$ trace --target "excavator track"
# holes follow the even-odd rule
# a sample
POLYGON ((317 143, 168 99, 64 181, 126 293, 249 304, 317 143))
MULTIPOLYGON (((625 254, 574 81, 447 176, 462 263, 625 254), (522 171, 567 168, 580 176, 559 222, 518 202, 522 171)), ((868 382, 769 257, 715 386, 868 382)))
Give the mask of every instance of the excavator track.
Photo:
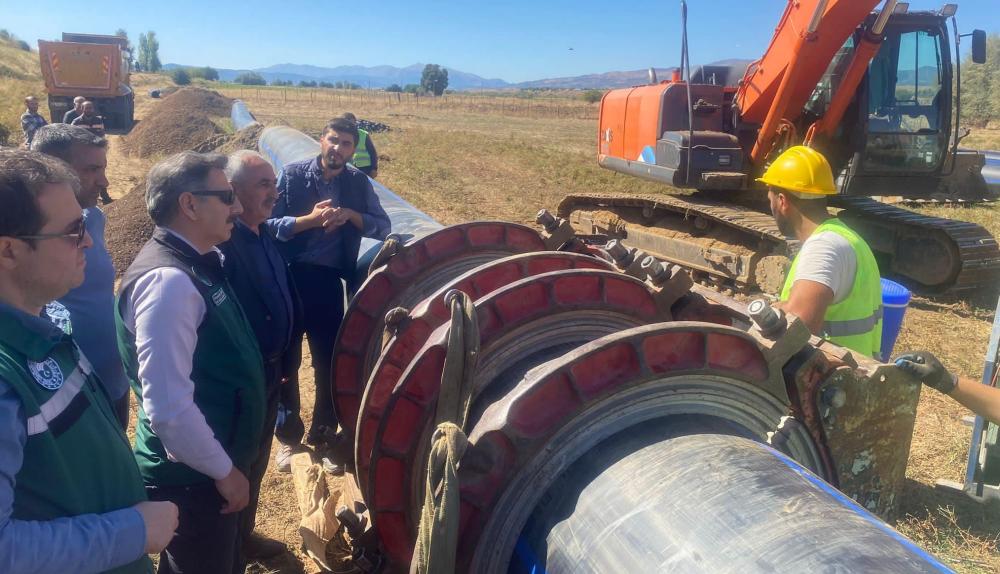
POLYGON ((996 240, 985 228, 972 223, 925 215, 876 201, 867 197, 837 196, 830 205, 845 210, 838 216, 866 238, 876 255, 880 256, 884 274, 902 279, 912 289, 923 294, 955 293, 977 289, 995 282, 1000 274, 1000 249, 996 240))
MULTIPOLYGON (((558 208, 559 216, 569 219, 578 233, 600 239, 625 239, 626 245, 689 268, 702 278, 744 292, 777 292, 788 265, 788 259, 797 251, 798 242, 787 240, 778 229, 771 215, 754 208, 695 193, 690 195, 575 194, 564 198, 558 208)), ((839 216, 866 238, 879 260, 883 275, 899 280, 919 294, 936 295, 969 291, 995 282, 1000 275, 1000 247, 987 230, 975 224, 919 214, 865 197, 837 196, 830 205, 843 210, 839 216)))

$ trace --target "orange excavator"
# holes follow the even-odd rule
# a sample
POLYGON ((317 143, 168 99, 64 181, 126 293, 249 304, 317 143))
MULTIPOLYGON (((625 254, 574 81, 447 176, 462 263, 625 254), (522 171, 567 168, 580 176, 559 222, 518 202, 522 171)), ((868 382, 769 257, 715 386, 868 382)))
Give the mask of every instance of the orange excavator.
MULTIPOLYGON (((741 291, 776 291, 796 245, 780 234, 768 212, 764 187, 754 181, 780 152, 792 145, 806 144, 824 152, 838 177, 839 193, 831 202, 843 220, 864 236, 878 258, 883 275, 897 278, 921 294, 965 291, 995 281, 1000 270, 1000 250, 995 239, 979 225, 922 215, 872 199, 877 196, 956 201, 993 200, 981 172, 985 159, 979 152, 960 149, 960 72, 955 3, 934 11, 910 11, 908 3, 886 0, 878 11, 879 0, 789 0, 766 53, 757 61, 700 66, 691 74, 686 47, 686 6, 683 1, 682 70, 687 69, 686 82, 676 69, 669 80, 657 81, 651 68, 649 85, 609 91, 601 102, 597 154, 601 167, 673 186, 679 192, 652 196, 573 195, 565 198, 558 209, 582 235, 598 240, 623 239, 631 247, 686 266, 700 279, 741 291), (949 19, 955 39, 949 40, 949 19)), ((971 32, 973 63, 985 62, 985 32, 971 32)))

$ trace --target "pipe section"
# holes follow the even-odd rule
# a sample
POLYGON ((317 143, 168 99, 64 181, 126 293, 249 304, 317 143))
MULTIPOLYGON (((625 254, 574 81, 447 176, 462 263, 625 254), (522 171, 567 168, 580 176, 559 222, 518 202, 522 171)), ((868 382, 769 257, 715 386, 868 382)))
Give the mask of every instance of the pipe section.
POLYGON ((235 131, 238 131, 250 126, 258 123, 256 119, 243 101, 237 99, 234 102, 231 109, 231 120, 235 131))
MULTIPOLYGON (((692 434, 668 437, 648 427, 641 431, 625 433, 595 448, 569 470, 539 505, 515 555, 515 561, 550 574, 624 572, 894 572, 901 573, 950 572, 948 568, 860 506, 786 456, 753 440, 725 434, 692 434)), ((703 425, 688 431, 710 431, 711 425, 703 425)))

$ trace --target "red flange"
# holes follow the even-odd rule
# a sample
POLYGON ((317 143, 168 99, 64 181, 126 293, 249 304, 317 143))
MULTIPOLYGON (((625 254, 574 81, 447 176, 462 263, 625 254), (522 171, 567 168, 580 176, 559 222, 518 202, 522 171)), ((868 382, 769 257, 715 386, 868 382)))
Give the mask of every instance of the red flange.
POLYGON ((451 226, 425 236, 405 245, 383 266, 370 275, 354 297, 345 315, 335 344, 332 368, 334 405, 341 425, 349 434, 354 432, 360 400, 365 383, 379 354, 386 311, 398 306, 412 307, 453 277, 484 263, 513 254, 545 250, 545 245, 539 233, 526 226, 505 222, 474 222, 451 226))
MULTIPOLYGON (((606 335, 658 320, 659 315, 653 293, 645 283, 617 272, 601 270, 566 270, 529 277, 506 286, 479 300, 475 304, 480 334, 480 354, 473 380, 472 403, 469 424, 473 423, 477 414, 477 397, 487 391, 489 396, 520 379, 529 368, 606 335)), ((401 565, 409 560, 418 523, 427 447, 430 438, 442 370, 447 348, 448 324, 436 329, 403 372, 387 400, 375 435, 366 486, 363 490, 384 548, 393 561, 401 565)))
POLYGON ((359 412, 359 420, 355 436, 355 458, 356 474, 363 493, 367 487, 367 473, 378 424, 387 401, 401 374, 435 329, 449 320, 450 312, 444 302, 445 293, 454 289, 464 292, 476 301, 504 286, 528 277, 550 272, 571 269, 613 269, 613 264, 591 256, 565 252, 544 251, 515 255, 482 265, 454 279, 410 311, 393 336, 383 347, 379 358, 365 387, 359 412))

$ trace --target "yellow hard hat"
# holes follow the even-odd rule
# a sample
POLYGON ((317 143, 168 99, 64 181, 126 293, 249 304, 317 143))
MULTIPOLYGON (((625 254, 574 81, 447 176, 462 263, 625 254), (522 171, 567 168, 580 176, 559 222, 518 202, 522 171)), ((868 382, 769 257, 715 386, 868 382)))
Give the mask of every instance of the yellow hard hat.
POLYGON ((762 176, 756 180, 771 186, 807 195, 824 196, 838 194, 831 168, 825 157, 817 151, 811 148, 803 146, 793 146, 786 150, 773 161, 762 176))

